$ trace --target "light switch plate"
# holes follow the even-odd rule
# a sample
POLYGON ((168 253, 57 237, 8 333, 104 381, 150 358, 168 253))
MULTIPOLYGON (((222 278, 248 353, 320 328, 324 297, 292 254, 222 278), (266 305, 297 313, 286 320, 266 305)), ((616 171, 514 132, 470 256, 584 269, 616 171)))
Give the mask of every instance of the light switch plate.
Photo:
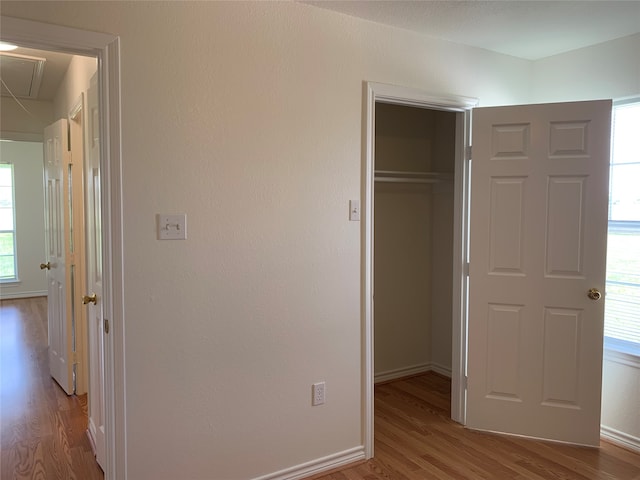
POLYGON ((360 202, 357 200, 350 200, 349 203, 349 220, 352 221, 360 221, 360 202))
POLYGON ((157 238, 160 240, 184 240, 187 236, 186 214, 157 214, 157 238))

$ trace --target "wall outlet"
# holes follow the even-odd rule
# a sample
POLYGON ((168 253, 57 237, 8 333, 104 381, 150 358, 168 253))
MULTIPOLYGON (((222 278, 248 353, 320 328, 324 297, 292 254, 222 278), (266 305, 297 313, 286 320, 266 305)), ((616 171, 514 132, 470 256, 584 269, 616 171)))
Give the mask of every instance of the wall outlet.
POLYGON ((321 405, 325 403, 325 397, 326 387, 325 382, 320 382, 312 385, 312 406, 316 406, 321 405))

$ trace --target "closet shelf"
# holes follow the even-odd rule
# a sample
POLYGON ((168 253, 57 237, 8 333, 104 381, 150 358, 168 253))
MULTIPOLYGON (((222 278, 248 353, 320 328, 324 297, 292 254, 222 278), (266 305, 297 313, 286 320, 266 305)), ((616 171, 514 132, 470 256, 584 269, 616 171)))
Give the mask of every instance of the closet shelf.
POLYGON ((374 173, 375 181, 378 182, 403 183, 423 183, 427 184, 436 183, 444 183, 453 181, 453 175, 448 173, 424 172, 396 171, 377 170, 374 173))

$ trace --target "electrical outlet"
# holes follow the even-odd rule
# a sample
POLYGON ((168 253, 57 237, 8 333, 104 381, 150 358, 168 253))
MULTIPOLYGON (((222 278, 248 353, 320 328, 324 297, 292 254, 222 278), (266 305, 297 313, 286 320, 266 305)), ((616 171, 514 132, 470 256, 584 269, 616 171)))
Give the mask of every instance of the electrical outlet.
POLYGON ((326 388, 325 382, 321 382, 313 384, 312 389, 312 406, 316 406, 321 405, 325 403, 325 386, 326 388))

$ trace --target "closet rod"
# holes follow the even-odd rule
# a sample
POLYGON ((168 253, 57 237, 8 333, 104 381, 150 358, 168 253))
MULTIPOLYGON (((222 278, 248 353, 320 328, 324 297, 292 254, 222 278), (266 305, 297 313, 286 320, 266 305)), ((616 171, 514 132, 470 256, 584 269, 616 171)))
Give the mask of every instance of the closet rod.
POLYGON ((440 183, 452 181, 452 175, 444 173, 420 172, 396 171, 385 171, 377 170, 375 173, 375 181, 380 182, 409 183, 440 183))

